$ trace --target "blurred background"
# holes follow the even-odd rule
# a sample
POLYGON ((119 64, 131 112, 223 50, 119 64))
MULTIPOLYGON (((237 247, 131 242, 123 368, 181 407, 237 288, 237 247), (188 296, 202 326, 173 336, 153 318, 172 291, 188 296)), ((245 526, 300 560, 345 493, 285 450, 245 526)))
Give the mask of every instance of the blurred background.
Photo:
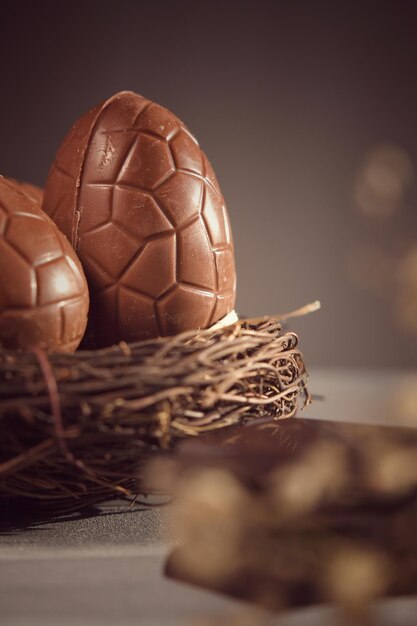
POLYGON ((74 0, 66 3, 3 2, 0 26, 0 53, 2 61, 2 95, 0 103, 0 174, 43 185, 57 147, 74 120, 102 99, 121 89, 131 89, 172 109, 196 135, 215 168, 229 208, 235 240, 238 276, 238 311, 250 316, 285 312, 320 298, 323 310, 291 324, 301 334, 301 345, 308 364, 390 367, 411 366, 417 363, 417 81, 417 3, 413 0, 336 2, 332 1, 266 0, 236 1, 162 0, 158 2, 74 0))

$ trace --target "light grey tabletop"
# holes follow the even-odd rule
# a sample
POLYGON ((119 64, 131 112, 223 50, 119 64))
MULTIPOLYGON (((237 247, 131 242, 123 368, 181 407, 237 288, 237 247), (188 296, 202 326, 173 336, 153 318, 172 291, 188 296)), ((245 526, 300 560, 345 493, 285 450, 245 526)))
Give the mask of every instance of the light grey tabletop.
MULTIPOLYGON (((163 574, 164 563, 170 548, 171 539, 167 522, 168 508, 143 509, 139 506, 126 512, 126 505, 113 503, 106 506, 102 515, 36 524, 23 531, 0 531, 0 626, 126 626, 144 624, 151 626, 179 625, 183 626, 275 624, 282 626, 317 625, 323 626, 336 624, 334 610, 325 606, 287 612, 280 616, 254 613, 252 620, 244 603, 165 578, 163 574)), ((386 424, 417 424, 417 372, 318 370, 312 373, 310 386, 313 393, 325 396, 324 400, 317 401, 303 413, 304 417, 386 424)), ((410 626, 416 624, 417 598, 398 598, 375 606, 376 624, 410 626)))

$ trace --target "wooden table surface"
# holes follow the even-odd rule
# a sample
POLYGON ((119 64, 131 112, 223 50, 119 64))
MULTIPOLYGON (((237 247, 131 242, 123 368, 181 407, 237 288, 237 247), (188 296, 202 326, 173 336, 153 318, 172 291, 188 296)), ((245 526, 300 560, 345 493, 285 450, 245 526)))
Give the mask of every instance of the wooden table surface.
MULTIPOLYGON (((117 502, 105 506, 100 516, 87 516, 51 522, 39 522, 24 530, 0 529, 0 626, 126 626, 143 624, 147 626, 179 625, 183 626, 230 625, 251 624, 239 620, 249 608, 243 603, 163 577, 163 567, 171 542, 167 521, 168 508, 143 509, 139 506, 129 511, 117 502)), ((303 417, 387 424, 416 424, 417 407, 412 396, 417 393, 417 372, 335 370, 313 370, 310 387, 313 393, 325 396, 304 411, 303 417), (404 391, 411 394, 398 406, 398 398, 404 398, 404 391)), ((280 616, 263 616, 259 623, 256 617, 252 623, 285 626, 332 626, 337 623, 333 608, 315 607, 286 613, 280 616)), ((415 597, 386 601, 375 607, 376 624, 406 626, 416 625, 417 601, 415 597)))

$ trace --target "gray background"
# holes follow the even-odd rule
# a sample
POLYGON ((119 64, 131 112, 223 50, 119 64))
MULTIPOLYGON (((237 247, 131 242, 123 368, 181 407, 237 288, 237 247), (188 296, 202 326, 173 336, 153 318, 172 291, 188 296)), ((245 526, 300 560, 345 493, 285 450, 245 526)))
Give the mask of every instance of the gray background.
POLYGON ((323 311, 296 323, 308 364, 394 366, 416 364, 417 344, 417 266, 411 251, 417 246, 417 203, 413 171, 417 161, 416 108, 417 2, 407 0, 339 2, 312 1, 170 1, 74 2, 4 3, 0 25, 1 84, 0 119, 0 173, 43 185, 56 149, 72 122, 97 102, 120 89, 132 89, 171 108, 194 132, 215 167, 230 211, 236 247, 238 275, 238 310, 245 315, 272 314, 287 311, 319 297, 323 311), (371 205, 358 206, 354 191, 367 158, 386 143, 394 147, 377 172, 371 205), (405 263, 409 270, 405 279, 400 272, 405 263), (391 203, 385 212, 386 195, 391 203))

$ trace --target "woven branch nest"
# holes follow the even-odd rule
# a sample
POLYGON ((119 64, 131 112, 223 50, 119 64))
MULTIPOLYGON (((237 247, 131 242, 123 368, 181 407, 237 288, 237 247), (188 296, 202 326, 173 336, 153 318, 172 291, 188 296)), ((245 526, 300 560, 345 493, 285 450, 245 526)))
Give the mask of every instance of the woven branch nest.
POLYGON ((101 350, 47 355, 39 350, 23 353, 0 351, 0 500, 12 497, 36 499, 44 504, 61 507, 77 506, 121 495, 133 498, 140 490, 140 475, 144 462, 156 451, 173 446, 177 439, 224 427, 240 421, 265 417, 283 418, 295 415, 300 394, 305 404, 308 400, 306 371, 296 334, 282 331, 280 323, 271 317, 258 321, 244 320, 224 329, 185 332, 175 336, 149 340, 132 344, 122 344, 101 350))

